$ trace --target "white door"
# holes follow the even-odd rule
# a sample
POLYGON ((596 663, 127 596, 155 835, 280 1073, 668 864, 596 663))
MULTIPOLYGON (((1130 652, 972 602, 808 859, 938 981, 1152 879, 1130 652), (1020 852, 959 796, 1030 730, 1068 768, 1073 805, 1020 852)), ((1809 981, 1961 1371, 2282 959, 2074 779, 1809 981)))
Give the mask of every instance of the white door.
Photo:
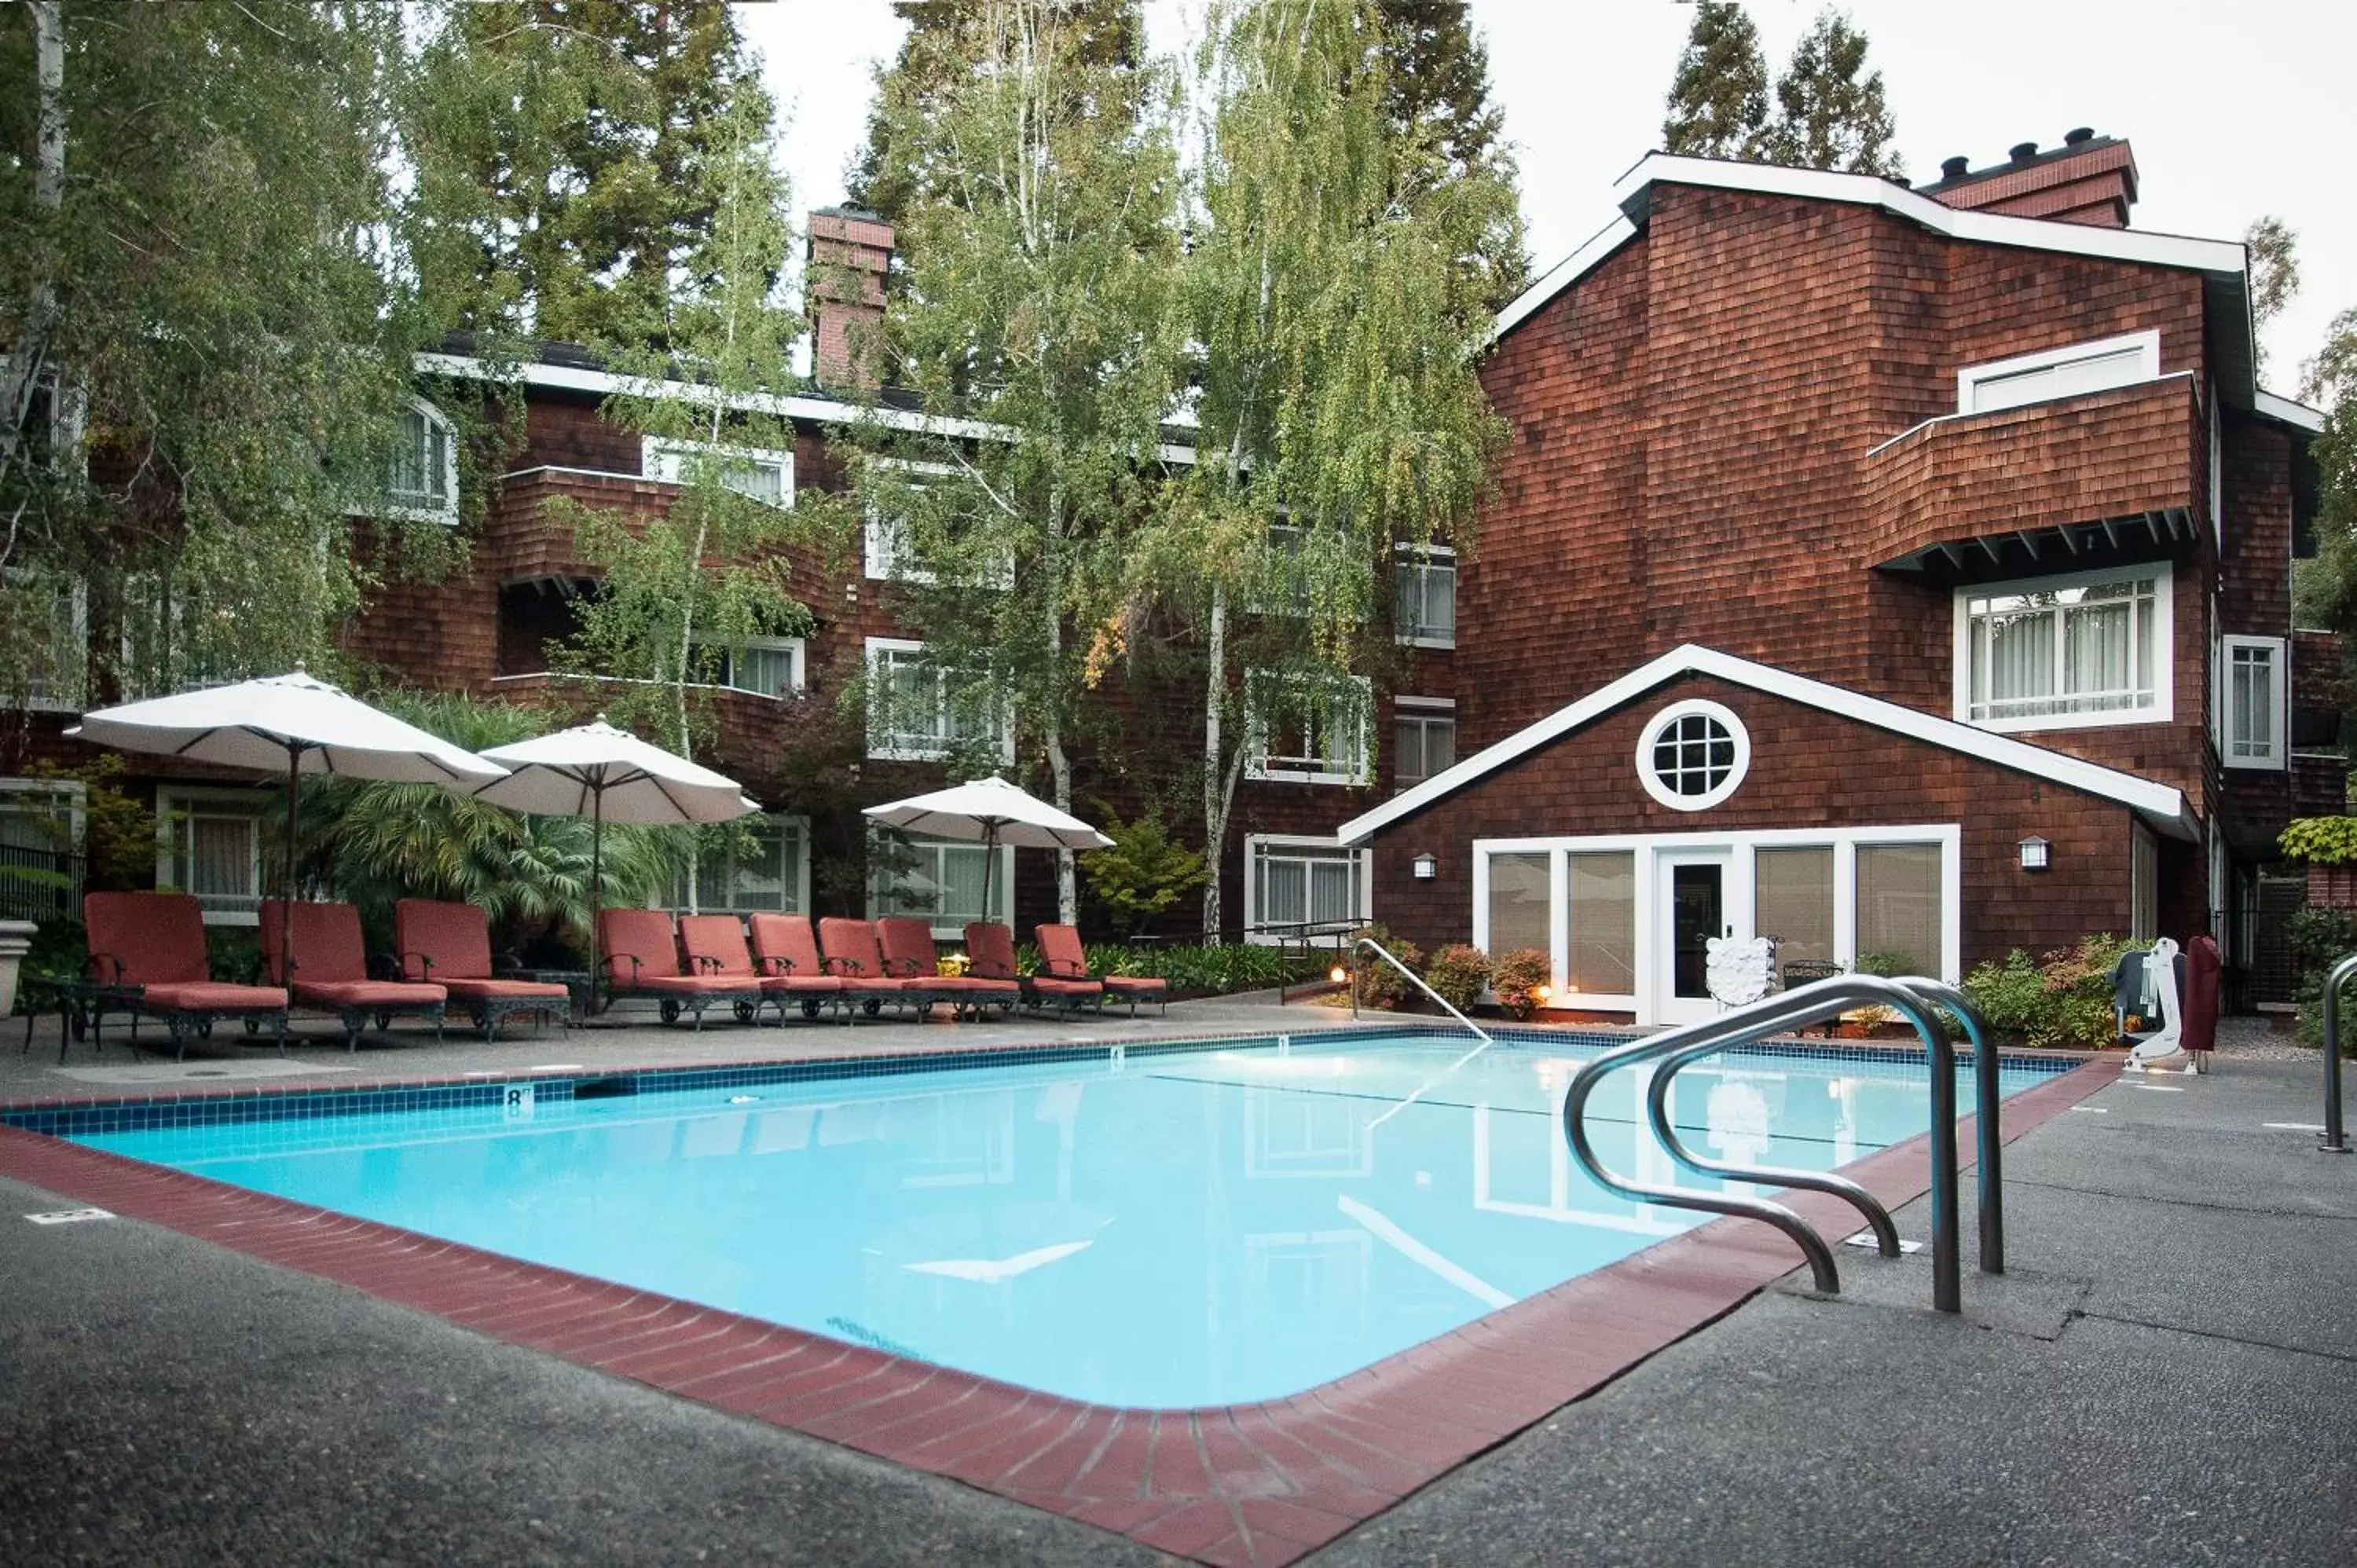
POLYGON ((1706 851, 1664 851, 1655 857, 1657 881, 1652 937, 1655 1022, 1682 1024, 1715 1015, 1721 1010, 1709 994, 1706 984, 1707 940, 1734 933, 1729 883, 1732 853, 1722 849, 1706 851))

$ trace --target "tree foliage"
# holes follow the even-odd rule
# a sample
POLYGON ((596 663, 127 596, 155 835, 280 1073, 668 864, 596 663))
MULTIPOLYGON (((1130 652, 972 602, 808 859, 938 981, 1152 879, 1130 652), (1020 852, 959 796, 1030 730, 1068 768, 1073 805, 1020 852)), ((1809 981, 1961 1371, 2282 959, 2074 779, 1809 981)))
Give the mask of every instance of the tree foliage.
MULTIPOLYGON (((2261 333, 2298 295, 2301 282, 2297 252, 2297 233, 2282 219, 2268 214, 2253 220, 2245 233, 2254 330, 2261 333)), ((2263 337, 2257 347, 2260 372, 2266 369, 2266 350, 2263 337)))
POLYGON ((453 325, 485 333, 511 333, 582 343, 664 343, 674 335, 670 304, 683 281, 691 297, 710 288, 710 275, 697 274, 719 216, 716 167, 727 164, 749 118, 768 135, 770 106, 729 6, 711 0, 487 0, 451 7, 423 47, 410 137, 415 178, 435 220, 422 232, 416 260, 430 291, 449 303, 453 325))
POLYGON ((1113 914, 1125 938, 1146 930, 1186 896, 1202 887, 1209 876, 1204 855, 1172 838, 1168 825, 1157 816, 1145 813, 1126 822, 1106 811, 1100 824, 1113 846, 1092 853, 1083 864, 1092 892, 1113 914))
POLYGON ((1761 140, 1767 161, 1783 165, 1854 173, 1896 176, 1901 173, 1892 142, 1895 132, 1879 70, 1867 70, 1867 38, 1839 12, 1829 7, 1821 13, 1799 44, 1775 87, 1776 116, 1761 140))
POLYGON ((451 530, 384 520, 387 467, 414 393, 414 352, 439 331, 407 268, 419 206, 391 185, 409 67, 400 12, 391 7, 258 0, 231 7, 42 4, 0 10, 0 682, 19 700, 33 678, 71 701, 85 694, 85 652, 102 689, 202 670, 224 677, 332 658, 331 630, 371 586, 369 563, 392 558, 427 572, 456 559, 451 530), (126 671, 119 628, 143 626, 142 656, 173 646, 167 668, 126 671), (352 513, 372 513, 388 553, 363 555, 353 548, 352 513))
MULTIPOLYGON (((1394 545, 1449 539, 1467 545, 1501 430, 1473 369, 1492 321, 1478 280, 1458 264, 1514 202, 1512 188, 1489 170, 1435 184, 1392 123, 1386 62, 1368 47, 1382 25, 1369 7, 1325 0, 1267 0, 1216 10, 1195 70, 1203 156, 1189 199, 1182 324, 1190 356, 1191 460, 1173 479, 1137 553, 1136 580, 1157 585, 1161 611, 1186 630, 1200 661, 1205 710, 1200 781, 1207 854, 1223 850, 1233 797, 1251 744, 1244 708, 1248 688, 1297 711, 1254 714, 1260 725, 1313 721, 1376 649, 1394 545)), ((1205 892, 1206 940, 1218 940, 1222 910, 1216 879, 1205 892)))
MULTIPOLYGON (((1518 174, 1512 150, 1503 138, 1503 109, 1491 99, 1487 46, 1472 28, 1466 0, 1380 0, 1377 9, 1383 25, 1382 48, 1389 59, 1387 111, 1402 146, 1428 166, 1416 179, 1432 186, 1478 176, 1512 187, 1518 174)), ((1467 263, 1480 268, 1481 296, 1493 310, 1513 299, 1527 281, 1528 264, 1519 203, 1506 203, 1494 211, 1492 226, 1467 263)))
POLYGON ((1702 157, 1746 159, 1759 157, 1769 118, 1770 73, 1755 26, 1738 0, 1701 0, 1675 70, 1663 130, 1664 150, 1672 154, 1702 157))

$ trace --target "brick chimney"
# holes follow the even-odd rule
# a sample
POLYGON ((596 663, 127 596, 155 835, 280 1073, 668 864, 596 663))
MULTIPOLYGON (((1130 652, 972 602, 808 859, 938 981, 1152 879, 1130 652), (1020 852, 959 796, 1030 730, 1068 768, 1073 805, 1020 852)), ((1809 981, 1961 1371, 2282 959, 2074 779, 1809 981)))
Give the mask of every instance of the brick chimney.
POLYGON ((1953 208, 2115 228, 2127 228, 2129 209, 2136 199, 2137 177, 2130 145, 2125 139, 2096 136, 2090 128, 2071 130, 2061 145, 2042 152, 2033 141, 2015 145, 2005 162, 1975 171, 1963 156, 1944 161, 1940 180, 1914 188, 1921 193, 1953 208))
POLYGON ((851 391, 872 389, 880 378, 878 334, 885 312, 885 283, 895 244, 894 230, 876 214, 852 206, 817 209, 809 214, 806 290, 814 323, 813 366, 814 379, 821 388, 851 391))

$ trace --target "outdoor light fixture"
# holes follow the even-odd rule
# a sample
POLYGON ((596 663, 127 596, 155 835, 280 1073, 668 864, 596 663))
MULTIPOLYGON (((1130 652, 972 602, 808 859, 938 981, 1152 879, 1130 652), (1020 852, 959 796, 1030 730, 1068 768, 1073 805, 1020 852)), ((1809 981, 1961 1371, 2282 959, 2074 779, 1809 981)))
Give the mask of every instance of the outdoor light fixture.
POLYGON ((1552 987, 1544 983, 1533 988, 1531 994, 1535 1003, 1542 1006, 1547 1005, 1552 996, 1552 987))
POLYGON ((1437 859, 1433 854, 1425 854, 1415 856, 1413 862, 1413 876, 1417 879, 1434 879, 1437 873, 1437 859))
POLYGON ((1336 984, 1348 983, 1349 973, 1346 968, 1338 964, 1329 971, 1329 980, 1336 984))
POLYGON ((2050 866, 2050 843, 2041 837, 2032 836, 2019 841, 2020 863, 2024 871, 2046 871, 2050 866))

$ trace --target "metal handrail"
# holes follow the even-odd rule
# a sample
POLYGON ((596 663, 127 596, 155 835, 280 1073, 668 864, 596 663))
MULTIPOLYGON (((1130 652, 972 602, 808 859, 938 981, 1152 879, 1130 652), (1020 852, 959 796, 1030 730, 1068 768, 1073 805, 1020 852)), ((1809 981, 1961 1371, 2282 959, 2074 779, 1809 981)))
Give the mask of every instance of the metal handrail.
MULTIPOLYGON (((1845 975, 1816 983, 1606 1053, 1582 1067, 1566 1093, 1563 1115, 1570 1150, 1593 1180, 1624 1197, 1761 1220, 1781 1230, 1803 1250, 1819 1291, 1835 1294, 1840 1284, 1831 1249, 1814 1229, 1786 1206, 1763 1198, 1746 1198, 1641 1183, 1612 1173, 1597 1156, 1585 1123, 1584 1109, 1598 1084, 1615 1069, 1653 1058, 1663 1061, 1648 1094, 1648 1122, 1664 1149, 1677 1164, 1702 1174, 1826 1192, 1860 1208, 1886 1257, 1898 1252, 1896 1230, 1882 1206, 1856 1183, 1834 1175, 1709 1161, 1687 1149, 1667 1120, 1667 1084, 1676 1070, 1695 1059, 1785 1028, 1827 1019, 1862 1003, 1889 1006, 1910 1020, 1922 1037, 1932 1070, 1932 1197, 1935 1308, 1960 1311, 1960 1246, 1955 1209, 1957 1166, 1953 1044, 1932 1020, 1932 1007, 1956 1013, 1975 1045, 1978 1140, 1984 1152, 1996 1145, 1996 1058, 1972 1005, 1953 987, 1927 979, 1845 975)), ((2002 1272, 2002 1216, 1998 1172, 1985 1169, 1980 1179, 1984 1272, 2002 1272)))
POLYGON ((2324 1152, 2350 1153, 2343 1133, 2341 1080, 2339 1030, 2339 1003, 2341 987, 2357 971, 2357 952, 2341 958, 2329 972, 2324 983, 2322 1004, 2325 1104, 2324 1129, 2318 1146, 2324 1152))
MULTIPOLYGON (((1354 955, 1361 947, 1371 950, 1473 1034, 1485 1047, 1494 1043, 1491 1036, 1437 992, 1372 938, 1361 936, 1354 940, 1348 950, 1354 955)), ((1354 1020, 1359 1017, 1358 991, 1353 973, 1350 986, 1351 1015, 1354 1020)))

